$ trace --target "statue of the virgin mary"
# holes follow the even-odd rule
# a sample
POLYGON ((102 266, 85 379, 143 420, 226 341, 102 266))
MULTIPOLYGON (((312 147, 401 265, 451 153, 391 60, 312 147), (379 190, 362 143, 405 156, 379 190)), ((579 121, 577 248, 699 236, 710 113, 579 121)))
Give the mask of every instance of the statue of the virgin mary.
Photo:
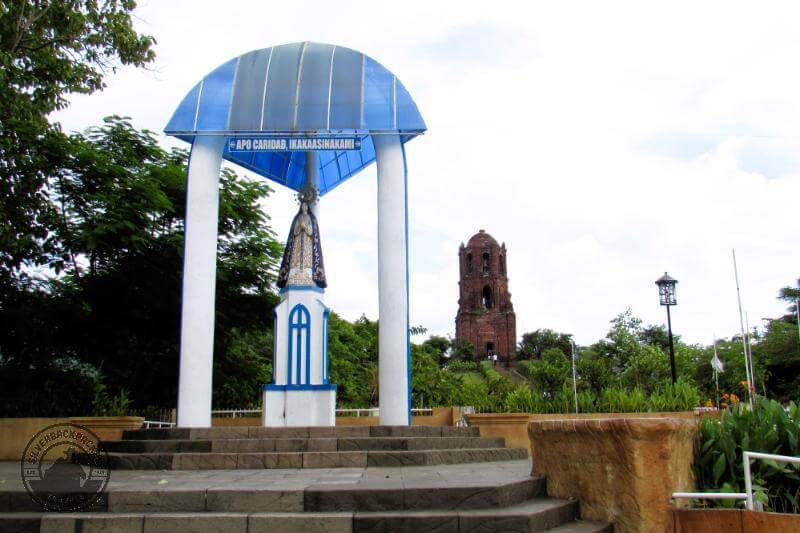
POLYGON ((327 286, 323 262, 318 226, 316 218, 310 210, 306 198, 301 198, 300 208, 292 223, 279 272, 277 285, 281 288, 288 286, 306 286, 315 285, 323 289, 327 286))

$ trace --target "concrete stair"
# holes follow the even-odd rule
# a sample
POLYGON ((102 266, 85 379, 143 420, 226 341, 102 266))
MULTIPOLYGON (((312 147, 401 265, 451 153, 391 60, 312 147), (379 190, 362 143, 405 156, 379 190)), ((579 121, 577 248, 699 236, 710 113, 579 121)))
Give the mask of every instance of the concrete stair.
MULTIPOLYGON (((427 466, 476 462, 504 461, 524 458, 528 455, 524 449, 506 449, 503 438, 481 438, 477 428, 442 427, 339 426, 326 428, 275 428, 253 427, 148 429, 124 432, 122 441, 101 443, 108 454, 108 467, 112 470, 175 470, 374 467, 389 466, 427 466)), ((77 453, 72 460, 80 465, 97 459, 77 453)))
POLYGON ((613 529, 609 524, 574 519, 575 509, 559 500, 535 499, 518 505, 499 510, 384 512, 296 513, 287 512, 271 513, 128 513, 124 514, 92 513, 67 514, 51 513, 9 513, 0 515, 0 529, 9 532, 78 532, 95 531, 127 533, 174 532, 178 533, 205 532, 248 533, 314 533, 388 532, 441 533, 515 532, 524 533, 546 531, 554 533, 612 533, 613 529))
POLYGON ((4 466, 0 494, 0 531, 219 532, 426 532, 551 531, 563 533, 589 533, 612 532, 610 525, 580 520, 578 501, 548 498, 544 478, 530 476, 531 465, 524 450, 506 449, 502 438, 481 438, 475 428, 378 427, 340 427, 332 428, 215 428, 144 430, 126 432, 122 442, 105 443, 113 468, 109 485, 93 508, 79 513, 46 513, 32 500, 21 485, 4 482, 18 476, 18 464, 4 466))

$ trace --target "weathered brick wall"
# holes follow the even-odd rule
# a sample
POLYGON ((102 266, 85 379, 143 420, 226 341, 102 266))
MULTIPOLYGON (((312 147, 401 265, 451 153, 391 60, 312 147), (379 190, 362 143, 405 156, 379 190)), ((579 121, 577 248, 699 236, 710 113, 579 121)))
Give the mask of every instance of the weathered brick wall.
POLYGON ((456 339, 466 340, 473 344, 479 357, 485 357, 488 343, 493 343, 495 353, 503 360, 508 360, 515 347, 516 339, 516 319, 508 288, 506 244, 499 245, 491 235, 481 230, 468 241, 466 246, 462 244, 459 250, 460 279, 459 284, 459 308, 456 319, 456 339), (484 292, 487 287, 491 295, 489 307, 487 309, 484 292))

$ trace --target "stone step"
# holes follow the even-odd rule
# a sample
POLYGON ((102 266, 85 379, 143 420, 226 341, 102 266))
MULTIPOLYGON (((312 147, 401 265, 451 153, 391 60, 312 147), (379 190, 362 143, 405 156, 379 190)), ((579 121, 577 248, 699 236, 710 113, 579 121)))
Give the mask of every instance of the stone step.
POLYGON ((584 520, 574 520, 576 521, 566 523, 554 528, 546 530, 551 533, 612 533, 614 529, 612 525, 606 523, 584 520))
MULTIPOLYGON (((198 470, 312 468, 425 466, 468 463, 518 460, 527 458, 527 450, 503 448, 471 448, 465 449, 417 450, 384 450, 311 452, 195 453, 108 453, 108 467, 112 470, 198 470)), ((72 461, 78 464, 93 464, 97 458, 84 454, 75 454, 72 461)))
POLYGON ((262 438, 338 438, 361 437, 480 437, 479 428, 475 427, 427 426, 346 426, 324 427, 271 427, 236 426, 230 427, 195 428, 170 428, 127 430, 123 432, 123 440, 158 440, 162 439, 179 440, 208 440, 262 438))
POLYGON ((611 531, 608 527, 598 529, 601 525, 594 525, 581 529, 586 523, 574 521, 579 508, 575 501, 537 498, 500 509, 467 510, 443 509, 424 511, 382 512, 227 512, 223 513, 211 512, 158 513, 146 512, 118 513, 10 513, 0 514, 0 528, 4 531, 70 531, 159 532, 172 531, 184 533, 188 531, 244 533, 254 532, 308 533, 318 531, 334 533, 411 531, 418 533, 429 531, 456 533, 486 531, 523 532, 556 531, 581 533, 611 531))
POLYGON ((429 450, 485 448, 502 448, 506 445, 502 437, 483 438, 479 437, 353 437, 341 438, 252 438, 240 439, 230 438, 214 440, 184 439, 134 440, 112 441, 102 443, 104 451, 116 453, 171 453, 186 452, 201 453, 206 452, 227 453, 274 452, 301 452, 391 450, 429 450))
MULTIPOLYGON (((517 505, 544 494, 544 478, 528 478, 506 483, 463 483, 451 485, 429 482, 405 483, 399 480, 386 480, 381 478, 359 483, 324 483, 293 488, 291 484, 285 483, 278 487, 236 484, 201 488, 192 483, 166 488, 141 487, 109 488, 95 504, 90 511, 115 513, 232 512, 246 513, 261 512, 312 512, 403 511, 478 509, 499 509, 517 505)), ((0 513, 42 511, 41 507, 24 490, 0 492, 0 513)))

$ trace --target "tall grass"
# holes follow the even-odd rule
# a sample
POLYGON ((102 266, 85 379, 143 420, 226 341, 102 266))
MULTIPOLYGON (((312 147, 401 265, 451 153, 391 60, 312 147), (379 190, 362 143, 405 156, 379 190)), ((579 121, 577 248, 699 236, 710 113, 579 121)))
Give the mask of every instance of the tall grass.
MULTIPOLYGON (((700 393, 696 388, 685 382, 679 380, 675 385, 667 383, 648 396, 641 388, 628 389, 612 387, 601 390, 599 394, 586 390, 578 392, 578 411, 584 413, 671 412, 693 410, 700 402, 700 393)), ((523 386, 516 387, 507 394, 505 404, 506 410, 512 412, 545 413, 570 413, 575 411, 575 399, 573 390, 567 382, 554 394, 550 394, 523 386)))

